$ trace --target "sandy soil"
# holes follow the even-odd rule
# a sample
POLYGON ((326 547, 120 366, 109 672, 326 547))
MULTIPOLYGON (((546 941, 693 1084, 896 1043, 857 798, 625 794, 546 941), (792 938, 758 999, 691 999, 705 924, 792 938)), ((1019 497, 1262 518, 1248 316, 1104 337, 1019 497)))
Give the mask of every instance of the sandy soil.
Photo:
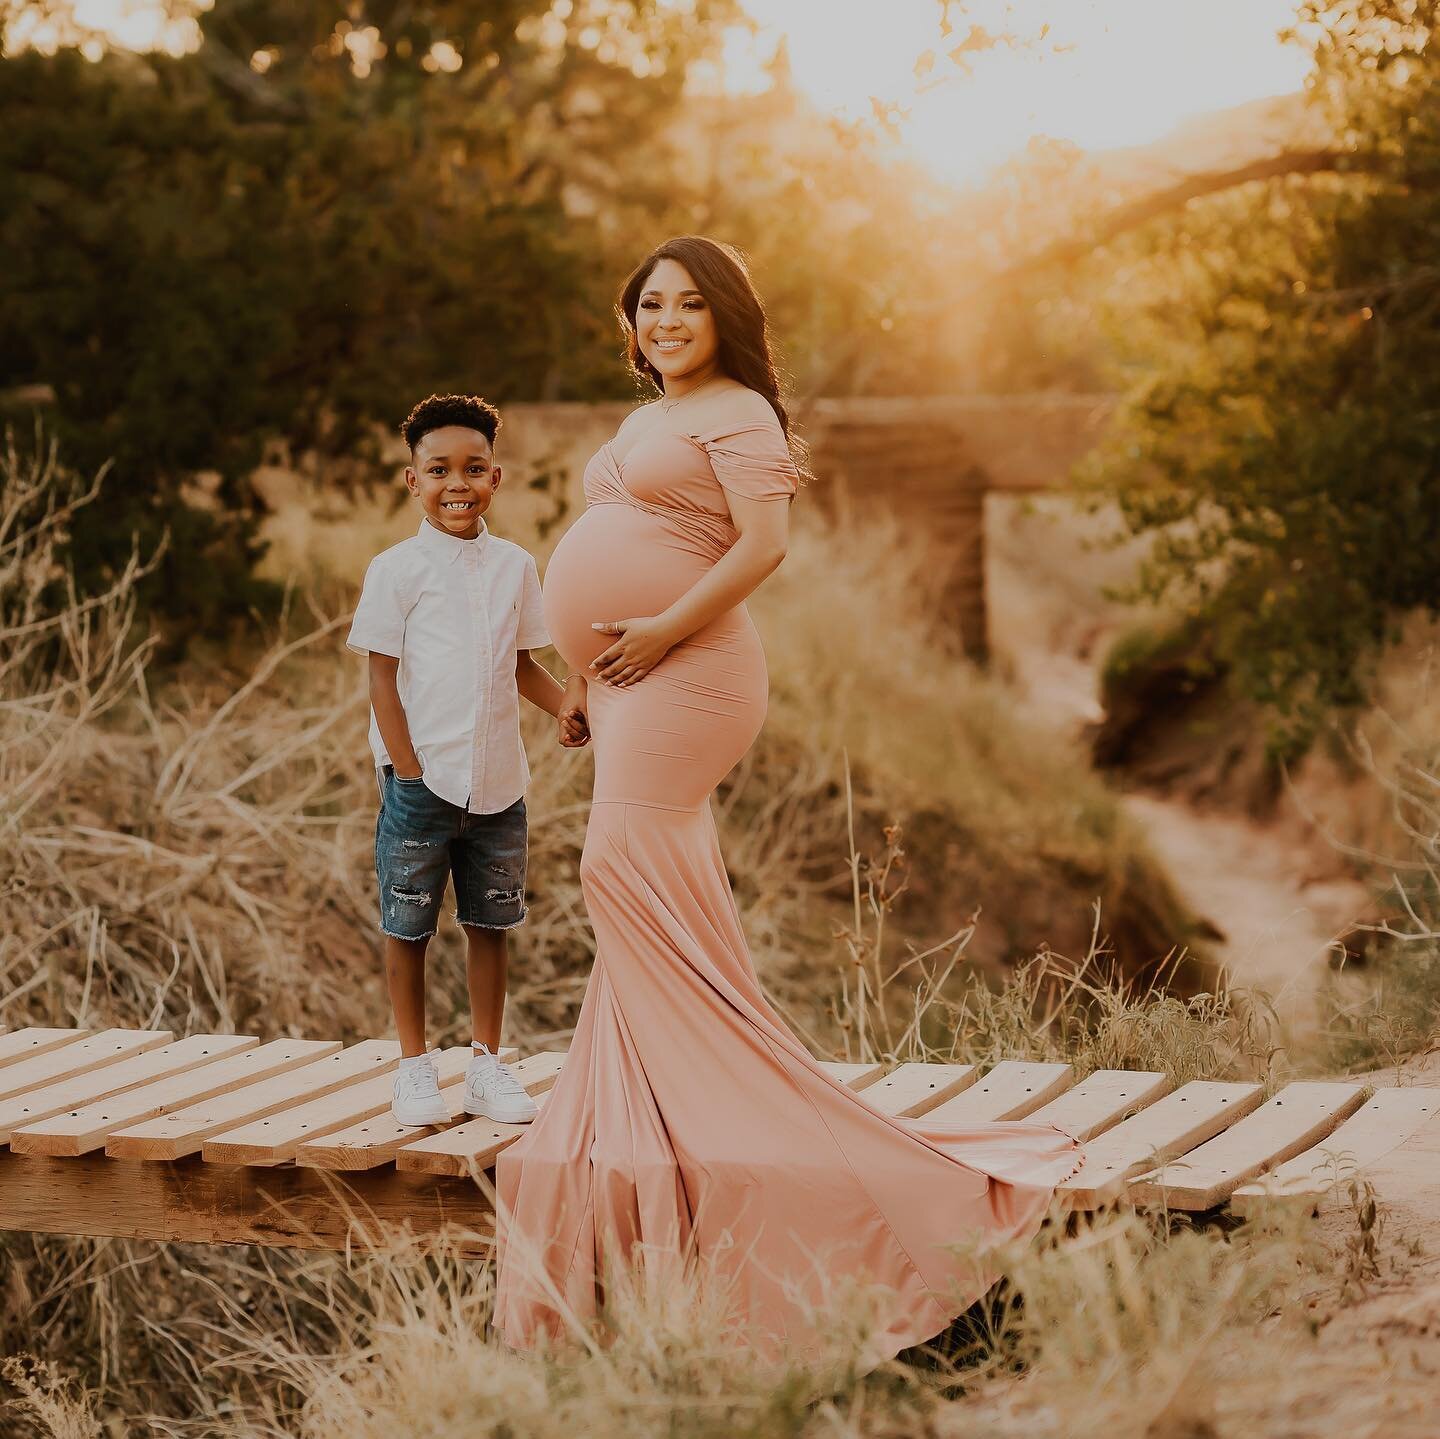
MULTIPOLYGON (((1131 792, 1125 805, 1192 908, 1221 936, 1211 946, 1237 986, 1263 988, 1273 996, 1282 1016, 1300 1035, 1316 1023, 1316 991, 1338 937, 1366 907, 1370 895, 1341 856, 1288 799, 1273 818, 1198 808, 1179 798, 1159 793, 1131 792)), ((1017 685, 1033 718, 1073 734, 1100 718, 1098 670, 1111 639, 1133 619, 1130 610, 1105 598, 1104 587, 1123 582, 1134 564, 1134 550, 1108 548, 1099 542, 1109 526, 1103 518, 1080 516, 1060 498, 1019 501, 994 495, 987 510, 988 582, 994 662, 1017 685)))
POLYGON ((1369 892, 1364 884, 1340 874, 1334 855, 1297 823, 1281 820, 1266 824, 1241 816, 1198 811, 1182 801, 1152 794, 1131 793, 1125 797, 1125 808, 1142 828, 1153 851, 1165 863, 1190 906, 1214 925, 1222 937, 1213 943, 1235 985, 1267 990, 1282 1018, 1302 1034, 1317 1024, 1316 993, 1340 936, 1368 902, 1369 892))

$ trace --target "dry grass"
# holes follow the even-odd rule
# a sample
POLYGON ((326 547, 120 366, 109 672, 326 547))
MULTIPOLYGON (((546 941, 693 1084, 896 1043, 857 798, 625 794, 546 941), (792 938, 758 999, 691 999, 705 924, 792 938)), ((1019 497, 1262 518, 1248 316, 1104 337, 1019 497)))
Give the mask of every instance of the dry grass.
MULTIPOLYGON (((912 1435, 1044 1439, 1193 1439, 1258 1432, 1247 1421, 1271 1397, 1258 1392, 1256 1365, 1266 1366, 1272 1390, 1286 1365, 1315 1364, 1317 1328, 1344 1305, 1342 1258, 1293 1225, 1167 1231, 1128 1213, 1107 1213, 1072 1229, 1052 1224, 1038 1242, 987 1251, 982 1260, 1007 1272, 1009 1283, 935 1348, 877 1366, 862 1361, 869 1324, 863 1295, 832 1305, 829 1329, 817 1353, 762 1362, 728 1341, 725 1307, 693 1284, 672 1286, 664 1295, 613 1299, 603 1329, 558 1353, 517 1356, 489 1338, 490 1272, 442 1255, 422 1259, 401 1250, 344 1264, 331 1257, 313 1259, 284 1275, 259 1276, 246 1264, 213 1276, 215 1295, 205 1314, 182 1313, 169 1320, 167 1340, 191 1360, 176 1384, 182 1417, 148 1416, 152 1434, 367 1439, 401 1433, 419 1439, 662 1435, 693 1439, 749 1434, 770 1439, 895 1439, 912 1435), (281 1291, 284 1318, 249 1301, 260 1284, 281 1291)), ((34 1433, 63 1439, 101 1433, 105 1403, 60 1388, 52 1375, 25 1384, 18 1402, 34 1433)), ((144 1422, 131 1410, 128 1433, 144 1422)))
MULTIPOLYGON (((26 470, 11 458, 0 506, 0 815, 11 868, 0 894, 0 1023, 128 1024, 354 1037, 387 1029, 373 924, 369 848, 373 809, 361 676, 339 647, 346 615, 299 596, 239 675, 216 663, 160 674, 134 618, 131 586, 143 556, 102 597, 75 596, 60 564, 67 507, 90 494, 47 464, 26 470)), ((802 536, 779 584, 757 605, 776 663, 773 724, 719 801, 727 852, 765 981, 818 1047, 919 1057, 1064 1056, 1083 1066, 1140 1062, 1184 1076, 1227 1072, 1252 1063, 1242 1019, 1225 1004, 1176 1001, 1157 985, 1112 984, 1088 906, 1122 862, 1121 893, 1145 861, 1111 799, 1068 751, 1007 721, 1003 690, 968 673, 959 695, 924 624, 923 568, 898 550, 887 567, 817 527, 802 536), (1084 962, 1070 967, 1046 953, 1008 986, 971 987, 976 931, 966 922, 941 946, 912 946, 890 913, 909 862, 878 833, 889 808, 945 812, 973 890, 951 903, 1065 896, 1084 962), (844 784, 847 751, 857 774, 853 806, 844 784), (890 710, 873 702, 882 675, 890 710)), ((434 1410, 433 1434, 467 1432, 882 1435, 945 1431, 949 1391, 912 1365, 856 1377, 861 1314, 826 1361, 775 1376, 715 1349, 703 1308, 612 1310, 609 1342, 583 1364, 534 1364, 497 1353, 483 1338, 485 1272, 406 1257, 390 1262, 0 1235, 0 1347, 54 1362, 92 1393, 88 1402, 37 1372, 9 1374, 21 1433, 133 1432, 136 1414, 154 1413, 156 1433, 416 1432, 417 1416, 434 1410)), ((590 944, 575 880, 589 759, 544 744, 534 729, 533 919, 518 948, 511 1035, 528 1042, 569 1033, 590 944)), ((462 971, 455 936, 443 932, 435 956, 432 1009, 441 1041, 459 1035, 462 971)), ((943 933, 941 907, 916 883, 907 902, 910 927, 943 933)))

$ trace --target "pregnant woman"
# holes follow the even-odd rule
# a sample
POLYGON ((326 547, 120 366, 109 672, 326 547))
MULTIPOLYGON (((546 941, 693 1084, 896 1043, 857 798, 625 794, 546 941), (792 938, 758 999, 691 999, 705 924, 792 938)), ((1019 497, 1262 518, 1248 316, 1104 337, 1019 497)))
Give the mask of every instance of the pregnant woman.
POLYGON ((563 1335, 568 1320, 591 1320, 612 1270, 662 1286, 689 1270, 723 1287, 738 1338, 769 1354, 815 1342, 815 1313, 840 1284, 869 1285, 879 1306, 874 1359, 934 1335, 988 1283, 951 1245, 1024 1233, 1038 1226, 1056 1184, 1078 1167, 1078 1147, 1054 1127, 1004 1122, 965 1128, 889 1118, 823 1071, 762 995, 719 849, 709 796, 758 735, 768 701, 764 652, 743 601, 783 559, 797 480, 760 302, 737 255, 704 237, 682 237, 660 246, 634 273, 620 296, 632 364, 662 395, 630 414, 583 475, 587 509, 554 551, 543 586, 552 639, 574 673, 568 698, 588 714, 595 756, 594 798, 581 865, 582 886, 598 949, 568 1059, 537 1121, 498 1161, 499 1267, 495 1323, 503 1340, 520 1348, 563 1335))

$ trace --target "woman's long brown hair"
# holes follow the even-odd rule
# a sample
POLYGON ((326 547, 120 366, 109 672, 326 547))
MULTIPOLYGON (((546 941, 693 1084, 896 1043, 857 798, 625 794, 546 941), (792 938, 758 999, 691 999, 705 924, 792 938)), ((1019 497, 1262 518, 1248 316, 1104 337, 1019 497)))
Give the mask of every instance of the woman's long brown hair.
POLYGON ((718 365, 726 375, 764 396, 774 410, 787 439, 794 447, 789 416, 781 398, 778 378, 772 354, 765 311, 740 253, 731 247, 703 236, 688 235, 671 238, 652 251, 626 280, 617 304, 617 313, 625 330, 628 361, 637 375, 663 392, 663 379, 640 351, 636 323, 639 300, 645 281, 660 261, 670 259, 685 267, 714 315, 718 339, 718 365))

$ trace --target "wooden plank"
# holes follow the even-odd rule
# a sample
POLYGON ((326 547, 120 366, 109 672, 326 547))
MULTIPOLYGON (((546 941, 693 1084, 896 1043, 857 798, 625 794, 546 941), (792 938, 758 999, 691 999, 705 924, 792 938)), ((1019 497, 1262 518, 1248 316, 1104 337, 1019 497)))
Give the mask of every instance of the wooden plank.
POLYGON ((1073 1081, 1073 1069, 1069 1064, 1005 1061, 996 1065, 979 1081, 930 1111, 926 1117, 927 1123, 968 1124, 1020 1119, 1044 1105, 1067 1089, 1073 1081))
POLYGON ((545 1051, 536 1053, 510 1064, 510 1068, 525 1089, 532 1097, 552 1089, 559 1077, 567 1056, 565 1051, 545 1051))
POLYGON ((856 1090, 866 1088, 880 1079, 885 1074, 887 1066, 883 1063, 819 1061, 819 1067, 846 1086, 856 1090))
POLYGON ((918 1117, 977 1082, 980 1074, 979 1066, 912 1062, 902 1064, 886 1076, 866 1086, 866 1100, 885 1113, 899 1117, 918 1117))
POLYGON ((1131 1182, 1127 1197, 1136 1205, 1160 1205, 1173 1210, 1196 1211, 1210 1208, 1221 1202, 1241 1183, 1314 1145, 1361 1105, 1364 1091, 1359 1084, 1297 1082, 1286 1086, 1268 1102, 1215 1138, 1131 1182))
MULTIPOLYGON (((421 1130, 395 1122, 388 1109, 355 1125, 300 1145, 295 1154, 297 1165, 351 1172, 366 1170, 391 1161, 398 1150, 422 1137, 439 1133, 439 1127, 433 1126, 421 1130)), ((540 1053, 515 1063, 511 1068, 518 1080, 532 1096, 547 1092, 555 1083, 565 1056, 554 1053, 540 1053)), ((452 1084, 441 1089, 451 1121, 464 1120, 464 1084, 452 1084)))
POLYGON ((0 1034, 0 1068, 49 1052, 89 1036, 93 1031, 82 1029, 28 1027, 0 1034))
POLYGON ((1434 1222, 1437 1196, 1440 1192, 1440 1117, 1427 1123, 1397 1148, 1375 1161, 1367 1170, 1366 1177, 1383 1201, 1389 1213, 1391 1231, 1400 1232, 1418 1231, 1434 1222))
POLYGON ((1110 1128, 1128 1115, 1156 1101, 1172 1089, 1171 1081, 1162 1073, 1118 1070, 1102 1070, 1094 1072, 1075 1087, 1027 1116, 1028 1121, 1053 1123, 1079 1140, 1085 1141, 1110 1128))
POLYGON ((16 1153, 75 1156, 103 1146, 109 1132, 220 1094, 233 1092, 253 1082, 283 1073, 340 1050, 340 1041, 282 1039, 247 1049, 213 1063, 207 1064, 13 1131, 9 1142, 16 1153))
MULTIPOLYGON (((1245 1217, 1270 1204, 1282 1204, 1319 1208, 1345 1199, 1338 1191, 1353 1177, 1369 1179, 1376 1163, 1407 1142, 1440 1114, 1440 1088, 1404 1087, 1379 1090, 1323 1141, 1264 1174, 1258 1181, 1241 1185, 1231 1196, 1229 1208, 1245 1217)), ((1431 1194, 1440 1195, 1440 1163, 1431 1176, 1431 1194)))
POLYGON ((398 1042, 390 1040, 365 1040, 330 1056, 306 1064, 296 1070, 185 1107, 174 1112, 111 1133, 106 1142, 106 1153, 112 1157, 160 1161, 174 1160, 198 1151, 208 1137, 334 1092, 394 1069, 401 1053, 398 1042))
POLYGON ((1128 1177, 1165 1162, 1208 1140, 1261 1105, 1263 1087, 1253 1083, 1192 1081, 1086 1144, 1084 1167, 1058 1187, 1057 1195, 1073 1208, 1092 1208, 1122 1195, 1128 1177))
POLYGON ((483 1190, 470 1180, 429 1175, 400 1175, 390 1166, 345 1178, 322 1171, 292 1167, 262 1169, 208 1165, 193 1155, 177 1162, 110 1159, 94 1153, 70 1159, 19 1155, 0 1150, 0 1229, 179 1242, 242 1244, 340 1250, 383 1246, 398 1236, 412 1237, 425 1249, 445 1248, 480 1258, 491 1250, 494 1214, 483 1190))
MULTIPOLYGON (((395 1167, 401 1171, 439 1175, 464 1176, 493 1167, 499 1154, 525 1134, 530 1125, 503 1124, 483 1118, 476 1118, 416 1140, 399 1148, 394 1155, 395 1167)), ((537 1104, 543 1108, 547 1096, 543 1093, 536 1096, 537 1104)))
POLYGON ((14 1130, 64 1112, 186 1070, 198 1068, 259 1043, 255 1036, 201 1035, 187 1037, 75 1075, 63 1081, 18 1095, 0 1105, 0 1142, 7 1142, 14 1130))
POLYGON ((142 1031, 113 1028, 89 1035, 71 1044, 63 1045, 7 1066, 0 1074, 0 1102, 70 1078, 81 1073, 113 1064, 170 1043, 174 1037, 170 1031, 142 1031))
MULTIPOLYGON (((200 1149, 204 1159, 210 1163, 270 1166, 292 1160, 299 1145, 350 1126, 390 1109, 395 1076, 387 1072, 330 1094, 207 1138, 200 1149)), ((462 1082, 470 1054, 469 1044, 441 1050, 436 1060, 441 1088, 462 1082)))

